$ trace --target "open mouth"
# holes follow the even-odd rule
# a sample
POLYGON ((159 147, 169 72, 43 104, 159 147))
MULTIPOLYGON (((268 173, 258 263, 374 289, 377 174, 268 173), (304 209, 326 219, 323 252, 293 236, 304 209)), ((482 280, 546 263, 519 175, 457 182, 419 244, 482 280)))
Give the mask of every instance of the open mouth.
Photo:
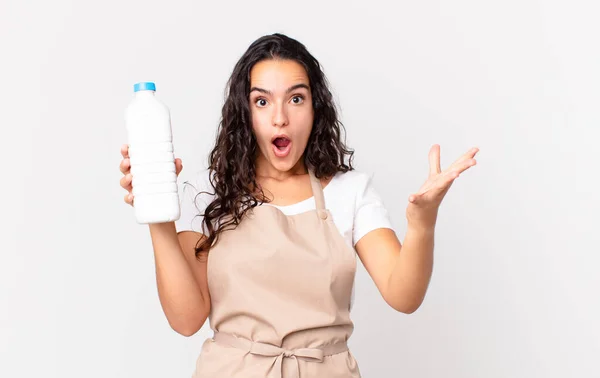
POLYGON ((273 148, 274 152, 277 157, 284 157, 288 155, 291 149, 291 141, 288 137, 284 136, 279 136, 281 137, 276 137, 272 140, 273 148))

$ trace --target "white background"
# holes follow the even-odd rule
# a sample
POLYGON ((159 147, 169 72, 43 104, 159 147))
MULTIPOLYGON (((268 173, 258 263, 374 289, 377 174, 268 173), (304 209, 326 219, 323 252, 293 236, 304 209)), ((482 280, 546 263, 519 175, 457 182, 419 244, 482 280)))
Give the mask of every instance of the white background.
POLYGON ((350 344, 365 377, 600 377, 600 318, 598 156, 600 87, 599 4, 593 1, 475 0, 391 2, 321 1, 276 2, 264 1, 212 2, 188 1, 0 1, 0 112, 2 168, 0 270, 0 377, 190 377, 203 340, 210 335, 208 327, 188 339, 171 330, 161 310, 156 289, 153 254, 147 226, 138 225, 119 185, 120 145, 126 142, 124 112, 137 81, 155 81, 158 95, 171 109, 177 156, 184 160, 183 180, 205 165, 220 115, 225 84, 234 65, 251 42, 264 34, 282 32, 301 41, 320 60, 332 86, 359 170, 375 173, 375 182, 389 209, 399 236, 404 237, 406 200, 427 178, 429 146, 440 143, 444 168, 472 146, 479 146, 478 164, 457 179, 442 205, 437 229, 434 274, 424 305, 412 315, 397 313, 386 305, 361 265, 358 275, 354 319, 357 326, 350 344))

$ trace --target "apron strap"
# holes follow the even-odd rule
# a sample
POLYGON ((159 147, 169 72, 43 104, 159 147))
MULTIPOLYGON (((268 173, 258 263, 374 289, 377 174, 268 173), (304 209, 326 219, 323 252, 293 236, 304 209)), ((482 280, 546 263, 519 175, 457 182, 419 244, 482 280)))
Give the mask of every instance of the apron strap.
POLYGON ((312 169, 308 169, 309 176, 310 178, 313 195, 315 199, 316 207, 318 215, 322 219, 327 219, 327 211, 325 205, 323 190, 320 180, 316 177, 312 169))

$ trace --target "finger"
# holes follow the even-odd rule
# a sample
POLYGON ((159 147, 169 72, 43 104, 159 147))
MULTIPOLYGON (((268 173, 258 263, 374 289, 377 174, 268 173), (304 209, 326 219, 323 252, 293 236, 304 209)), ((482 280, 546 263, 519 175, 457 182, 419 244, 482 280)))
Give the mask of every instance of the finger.
POLYGON ((120 179, 120 184, 122 187, 130 192, 131 192, 132 188, 132 176, 131 174, 127 174, 120 179))
POLYGON ((130 193, 129 193, 124 196, 124 201, 128 204, 133 206, 133 195, 130 193))
POLYGON ((470 161, 475 161, 474 156, 479 152, 478 148, 474 147, 464 154, 458 159, 449 167, 444 172, 449 172, 455 170, 463 171, 467 168, 475 164, 470 161), (464 164, 471 164, 465 167, 464 168, 464 164))
POLYGON ((180 158, 176 158, 175 161, 176 171, 176 175, 179 175, 183 168, 182 161, 180 158))
POLYGON ((431 176, 441 173, 440 162, 440 146, 436 144, 436 145, 432 146, 429 153, 430 177, 431 176))
MULTIPOLYGON (((435 187, 431 189, 428 195, 430 200, 437 202, 441 202, 444 198, 450 189, 455 179, 460 175, 455 172, 452 174, 441 175, 439 180, 435 187)), ((423 202, 423 200, 420 201, 423 202)))
POLYGON ((472 148, 464 154, 453 163, 450 168, 452 168, 459 164, 460 164, 466 160, 473 159, 475 155, 479 152, 479 148, 475 147, 473 148, 472 148))
POLYGON ((123 144, 121 147, 121 153, 124 159, 125 158, 129 158, 128 152, 129 148, 128 144, 123 144))
MULTIPOLYGON (((419 204, 426 200, 425 196, 430 196, 427 198, 438 197, 443 198, 446 194, 455 180, 459 177, 462 171, 458 170, 451 170, 437 176, 435 180, 425 188, 418 193, 410 196, 409 201, 414 203, 419 204)), ((468 165, 474 165, 467 162, 464 166, 468 169, 468 165)))
POLYGON ((444 192, 447 191, 454 181, 460 176, 460 172, 454 171, 446 175, 445 174, 441 184, 438 188, 440 192, 444 192))
POLYGON ((450 173, 455 172, 459 174, 463 172, 469 168, 477 164, 477 161, 474 159, 468 159, 461 162, 457 163, 455 167, 451 170, 449 171, 450 173))
POLYGON ((457 161, 459 161, 472 158, 479 152, 479 148, 475 147, 473 147, 463 154, 457 161))
POLYGON ((444 173, 440 175, 438 180, 435 185, 436 190, 442 190, 453 181, 460 176, 460 172, 457 170, 452 170, 450 171, 444 172, 444 173))
POLYGON ((124 174, 128 174, 130 170, 130 159, 128 158, 124 158, 121 162, 119 167, 121 172, 124 174))
POLYGON ((452 185, 455 180, 460 176, 460 172, 456 171, 451 171, 439 176, 440 177, 435 187, 434 193, 437 193, 438 196, 444 197, 452 185))

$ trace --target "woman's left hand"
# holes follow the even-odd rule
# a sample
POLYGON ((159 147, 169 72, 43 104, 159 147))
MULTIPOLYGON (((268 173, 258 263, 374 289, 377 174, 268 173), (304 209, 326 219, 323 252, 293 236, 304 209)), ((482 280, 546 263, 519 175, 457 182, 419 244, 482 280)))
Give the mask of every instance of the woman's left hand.
POLYGON ((417 192, 409 196, 409 203, 406 213, 409 227, 411 226, 423 229, 429 229, 433 230, 437 219, 437 215, 440 204, 454 181, 460 174, 477 163, 474 157, 479 150, 477 147, 471 149, 454 162, 450 167, 443 171, 440 168, 440 145, 434 145, 430 150, 429 155, 430 171, 428 179, 417 192))

